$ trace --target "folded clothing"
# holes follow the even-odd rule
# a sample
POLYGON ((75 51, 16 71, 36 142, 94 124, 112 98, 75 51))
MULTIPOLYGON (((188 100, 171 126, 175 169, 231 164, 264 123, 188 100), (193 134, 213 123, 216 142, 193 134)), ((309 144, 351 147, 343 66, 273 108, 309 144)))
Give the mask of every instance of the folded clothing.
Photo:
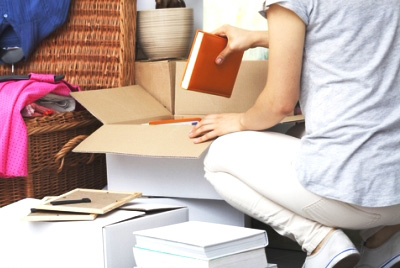
POLYGON ((80 87, 72 85, 63 80, 56 83, 54 80, 54 75, 31 74, 29 80, 15 81, 9 81, 0 83, 0 122, 2 122, 2 126, 0 129, 0 178, 25 177, 28 175, 27 159, 28 138, 26 126, 22 116, 21 112, 27 105, 36 101, 46 95, 52 93, 63 96, 70 96, 70 91, 80 91, 80 87))
POLYGON ((63 96, 55 94, 50 93, 36 101, 36 104, 53 110, 57 112, 70 112, 75 110, 76 102, 72 97, 68 96, 63 96))

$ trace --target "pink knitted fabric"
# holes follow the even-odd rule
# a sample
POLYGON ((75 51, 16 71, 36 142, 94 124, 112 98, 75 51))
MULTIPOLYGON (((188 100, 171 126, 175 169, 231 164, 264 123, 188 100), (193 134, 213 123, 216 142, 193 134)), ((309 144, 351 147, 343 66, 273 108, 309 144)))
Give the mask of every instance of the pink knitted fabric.
POLYGON ((0 178, 24 177, 28 176, 27 158, 28 138, 26 126, 21 115, 21 110, 27 105, 32 103, 50 92, 58 95, 69 96, 70 91, 80 91, 80 88, 71 85, 64 81, 54 82, 54 75, 31 74, 29 80, 11 81, 0 83, 0 174, 0 178))

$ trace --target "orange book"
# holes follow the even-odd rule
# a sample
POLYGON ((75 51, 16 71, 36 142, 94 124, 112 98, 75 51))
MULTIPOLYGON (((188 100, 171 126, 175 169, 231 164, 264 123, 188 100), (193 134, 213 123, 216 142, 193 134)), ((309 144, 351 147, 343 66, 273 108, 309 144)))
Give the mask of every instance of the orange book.
POLYGON ((182 88, 195 91, 227 97, 231 96, 236 79, 241 63, 243 55, 243 52, 234 52, 227 57, 222 64, 218 65, 214 62, 221 51, 227 46, 227 38, 222 37, 209 33, 201 31, 197 31, 191 50, 181 84, 182 88))

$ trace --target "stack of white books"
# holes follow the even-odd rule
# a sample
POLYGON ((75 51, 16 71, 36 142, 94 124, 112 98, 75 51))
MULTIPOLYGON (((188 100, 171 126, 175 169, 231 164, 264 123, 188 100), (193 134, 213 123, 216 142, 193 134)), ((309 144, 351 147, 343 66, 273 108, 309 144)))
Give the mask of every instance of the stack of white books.
POLYGON ((261 230, 249 228, 228 225, 194 221, 191 221, 182 223, 134 232, 136 243, 133 250, 136 266, 142 268, 239 268, 254 268, 277 267, 268 265, 265 248, 268 244, 268 239, 265 230, 261 230))

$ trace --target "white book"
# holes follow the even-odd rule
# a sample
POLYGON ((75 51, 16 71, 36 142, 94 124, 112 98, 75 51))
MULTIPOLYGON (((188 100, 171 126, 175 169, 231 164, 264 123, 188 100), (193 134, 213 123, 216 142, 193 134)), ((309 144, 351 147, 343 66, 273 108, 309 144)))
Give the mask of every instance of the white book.
POLYGON ((150 268, 202 268, 264 268, 268 266, 265 248, 260 248, 229 255, 212 259, 199 259, 165 253, 144 249, 134 247, 133 252, 137 267, 150 268))
POLYGON ((201 259, 210 259, 220 257, 254 249, 262 248, 268 245, 268 238, 265 230, 261 230, 249 228, 228 225, 204 222, 192 221, 176 224, 150 229, 134 232, 136 243, 135 247, 145 249, 194 258, 201 259))

